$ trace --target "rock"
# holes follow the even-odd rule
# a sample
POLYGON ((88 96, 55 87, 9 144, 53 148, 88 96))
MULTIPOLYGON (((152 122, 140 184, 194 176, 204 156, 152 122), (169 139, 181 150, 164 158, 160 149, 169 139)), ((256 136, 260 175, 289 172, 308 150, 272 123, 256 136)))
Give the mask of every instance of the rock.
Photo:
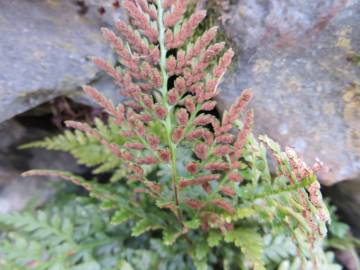
MULTIPOLYGON (((32 1, 28 0, 0 1, 0 31, 1 35, 0 48, 1 53, 0 58, 0 122, 10 118, 39 104, 61 95, 74 94, 82 85, 95 82, 101 77, 99 71, 90 61, 89 57, 95 55, 111 62, 115 60, 114 56, 109 46, 103 41, 100 31, 100 26, 104 25, 104 21, 101 16, 92 10, 88 14, 80 15, 73 1, 43 0, 32 1)), ((117 93, 110 93, 118 97, 117 93)))
POLYGON ((43 149, 35 149, 20 150, 19 145, 42 139, 46 137, 51 137, 53 133, 29 126, 24 126, 14 119, 10 119, 0 124, 0 136, 3 140, 0 140, 0 168, 8 168, 7 170, 20 172, 31 169, 38 168, 44 169, 45 168, 71 171, 77 173, 81 173, 82 169, 78 166, 72 156, 64 152, 56 151, 50 151, 43 149))
POLYGON ((355 249, 349 249, 345 250, 340 250, 336 251, 336 258, 341 264, 342 265, 346 267, 346 269, 351 270, 357 270, 360 268, 360 264, 358 256, 355 249))
POLYGON ((25 165, 27 166, 26 170, 35 169, 48 169, 68 171, 73 173, 78 174, 84 173, 84 167, 77 165, 76 160, 69 154, 64 152, 56 151, 52 151, 44 149, 32 149, 27 151, 26 155, 30 157, 25 165))
POLYGON ((80 174, 84 172, 84 168, 77 165, 73 158, 69 154, 61 152, 39 149, 19 150, 18 146, 24 143, 44 138, 46 136, 51 136, 50 132, 45 132, 41 130, 26 126, 26 127, 14 120, 8 120, 0 124, 0 136, 3 140, 0 140, 0 213, 4 213, 21 210, 28 205, 28 203, 33 202, 37 205, 44 203, 50 196, 54 194, 55 190, 51 184, 54 181, 59 180, 50 177, 46 178, 34 177, 21 178, 21 173, 27 170, 36 168, 41 169, 56 169, 74 172, 80 174))
MULTIPOLYGON (((94 87, 99 90, 103 94, 110 99, 116 104, 120 102, 125 100, 125 96, 124 98, 120 93, 119 86, 115 85, 111 77, 110 77, 106 74, 102 74, 102 75, 99 79, 95 81, 90 84, 93 88, 94 87)), ((69 95, 69 96, 73 101, 96 108, 100 108, 100 106, 84 93, 81 90, 80 92, 76 91, 69 95)))
POLYGON ((237 56, 234 67, 225 78, 221 87, 222 91, 219 97, 221 111, 228 108, 244 88, 251 88, 255 95, 252 105, 255 111, 255 119, 256 133, 266 133, 283 145, 292 146, 308 164, 313 164, 317 158, 331 169, 319 174, 322 184, 329 185, 343 180, 360 179, 360 67, 357 54, 360 54, 360 31, 359 24, 360 2, 355 0, 287 1, 272 0, 266 1, 256 0, 254 1, 233 1, 222 17, 226 34, 234 42, 237 56))
POLYGON ((20 140, 25 136, 26 130, 24 127, 17 122, 13 120, 9 120, 2 123, 0 123, 0 139, 1 137, 0 144, 0 154, 3 153, 8 152, 10 147, 15 143, 20 140))
POLYGON ((35 178, 24 178, 20 176, 19 172, 6 170, 0 167, 0 213, 6 213, 23 210, 28 204, 32 202, 35 206, 43 204, 50 196, 54 194, 54 190, 50 187, 48 182, 41 181, 35 178))
POLYGON ((77 165, 69 154, 39 149, 21 150, 16 149, 20 144, 43 138, 52 134, 32 127, 30 122, 24 126, 15 120, 6 120, 58 96, 66 95, 78 101, 95 106, 82 93, 80 89, 82 85, 89 84, 96 87, 109 97, 116 102, 121 100, 118 90, 111 81, 108 76, 99 71, 90 61, 90 57, 95 55, 114 63, 115 57, 109 45, 104 42, 100 32, 100 26, 110 26, 114 19, 122 15, 120 10, 111 10, 108 2, 106 6, 107 13, 99 16, 97 3, 90 3, 84 13, 75 5, 78 1, 38 0, 0 1, 0 49, 2 53, 0 57, 0 206, 0 212, 17 211, 26 206, 29 201, 36 197, 39 203, 44 202, 55 191, 48 187, 50 180, 35 178, 23 178, 19 175, 25 170, 37 168, 56 169, 65 170, 80 174, 84 172, 84 168, 77 165))

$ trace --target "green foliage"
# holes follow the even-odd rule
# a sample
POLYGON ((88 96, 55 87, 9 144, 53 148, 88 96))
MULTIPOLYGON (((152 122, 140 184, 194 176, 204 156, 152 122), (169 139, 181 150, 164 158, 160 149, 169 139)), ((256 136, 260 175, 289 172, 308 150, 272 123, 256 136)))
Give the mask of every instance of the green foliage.
POLYGON ((332 222, 329 226, 329 234, 325 242, 326 248, 334 250, 345 250, 351 255, 353 263, 357 269, 360 269, 360 260, 357 251, 360 247, 360 243, 359 239, 355 238, 351 233, 349 225, 346 224, 341 221, 340 220, 336 213, 336 207, 331 205, 328 202, 328 207, 332 218, 332 222))
MULTIPOLYGON (((223 213, 219 216, 222 222, 236 224, 236 229, 222 232, 215 227, 206 233, 199 229, 201 222, 197 217, 186 222, 187 230, 193 230, 195 234, 189 233, 190 242, 187 241, 171 211, 164 211, 151 205, 149 198, 142 193, 135 195, 129 190, 123 182, 102 184, 86 180, 68 173, 58 171, 53 173, 78 184, 90 191, 90 195, 98 199, 101 207, 108 211, 97 209, 86 214, 88 218, 94 216, 95 219, 105 215, 105 223, 108 229, 119 225, 129 228, 127 232, 114 234, 138 237, 145 234, 146 238, 150 237, 152 230, 163 230, 163 242, 158 242, 165 249, 179 245, 183 259, 176 263, 187 266, 186 258, 199 269, 211 269, 211 260, 223 261, 224 265, 232 265, 236 267, 243 265, 253 265, 254 269, 274 269, 278 266, 298 265, 298 260, 294 260, 296 251, 300 248, 308 248, 298 246, 299 242, 294 241, 295 236, 291 237, 292 230, 288 230, 282 224, 285 218, 287 226, 305 223, 304 227, 308 226, 305 219, 290 207, 292 202, 291 198, 299 186, 284 188, 284 183, 279 180, 276 190, 273 194, 268 190, 258 185, 254 188, 252 184, 242 186, 238 194, 239 198, 243 200, 236 209, 235 214, 223 213), (241 258, 231 255, 235 247, 239 248, 244 257, 241 258), (262 234, 261 231, 270 229, 274 228, 270 233, 262 234), (223 252, 216 252, 219 247, 223 252)), ((0 218, 4 224, 11 225, 14 231, 18 233, 25 228, 34 228, 35 225, 27 226, 22 225, 28 219, 27 223, 38 222, 37 218, 28 213, 23 214, 14 214, 9 217, 0 218)), ((140 269, 119 253, 108 255, 114 260, 121 260, 122 266, 140 269)), ((264 157, 259 148, 261 144, 247 145, 246 149, 252 148, 254 160, 264 157)), ((54 236, 62 236, 57 241, 61 243, 74 238, 71 234, 59 233, 54 236)), ((64 217, 60 219, 67 224, 74 215, 62 210, 64 217)), ((40 228, 46 230, 39 235, 48 235, 47 229, 54 224, 46 222, 40 228)), ((85 207, 78 201, 74 201, 69 208, 73 211, 76 207, 85 207)), ((306 237, 303 231, 296 231, 300 235, 300 244, 306 237)), ((105 227, 97 227, 101 234, 107 233, 105 227)), ((267 175, 268 173, 257 172, 252 169, 254 175, 267 175)), ((170 253, 166 255, 169 262, 174 254, 170 253)), ((81 253, 82 247, 76 242, 77 249, 81 253)), ((185 157, 189 153, 185 151, 179 151, 185 157)), ((79 222, 79 226, 92 227, 89 225, 84 225, 79 222)), ((101 263, 99 269, 107 269, 101 263)), ((321 256, 322 251, 318 250, 317 256, 321 256)), ((43 218, 39 220, 52 220, 52 218, 43 218)), ((260 168, 268 167, 265 159, 265 165, 260 168)), ((112 234, 109 238, 116 241, 112 234)), ((304 259, 305 263, 309 264, 309 260, 304 259)), ((39 254, 33 257, 39 259, 39 254)), ((59 260, 55 255, 53 260, 59 260)), ((19 253, 19 257, 26 258, 19 253)), ((50 175, 50 171, 44 173, 50 175)), ((90 222, 90 218, 84 221, 90 222)), ((50 259, 49 264, 54 263, 50 259)))
POLYGON ((282 262, 277 269, 278 270, 296 270, 298 269, 311 270, 315 269, 320 270, 339 270, 343 269, 340 265, 335 262, 334 254, 331 252, 327 252, 325 255, 325 260, 320 264, 315 264, 310 261, 301 261, 301 259, 300 258, 296 258, 292 260, 291 261, 287 260, 282 261, 282 262))
POLYGON ((268 265, 272 264, 277 265, 283 261, 289 258, 292 258, 296 256, 296 246, 291 238, 285 235, 281 234, 277 235, 274 237, 270 234, 269 234, 264 237, 265 252, 264 253, 265 259, 268 265))
POLYGON ((108 216, 92 205, 78 199, 73 202, 61 207, 54 206, 50 209, 40 210, 35 213, 22 213, 4 214, 0 216, 0 223, 8 233, 4 235, 0 249, 1 256, 5 256, 7 260, 0 263, 5 263, 4 267, 13 265, 21 270, 25 265, 30 269, 103 269, 100 261, 96 261, 96 253, 98 249, 115 241, 106 234, 108 227, 108 216))
POLYGON ((86 197, 65 196, 62 201, 55 201, 42 210, 21 213, 5 214, 0 215, 0 225, 3 231, 0 237, 1 242, 0 249, 0 268, 7 270, 25 269, 78 270, 82 269, 87 270, 104 269, 108 270, 123 269, 191 269, 193 266, 187 262, 184 250, 166 247, 158 240, 147 237, 133 238, 129 241, 131 228, 126 225, 117 226, 110 223, 110 217, 109 213, 100 209, 96 202, 86 197))
MULTIPOLYGON (((113 153, 102 145, 98 140, 79 130, 72 131, 66 130, 63 134, 50 138, 46 138, 43 140, 22 145, 19 149, 36 148, 44 148, 50 150, 59 150, 68 152, 74 156, 79 164, 94 168, 92 172, 95 174, 110 172, 113 174, 111 181, 117 181, 124 176, 124 170, 117 170, 121 164, 121 160, 117 159, 113 153)), ((107 140, 112 143, 116 143, 122 145, 126 140, 119 135, 121 128, 110 121, 105 123, 99 119, 95 119, 95 125, 94 129, 107 140)))
POLYGON ((248 228, 240 228, 227 232, 225 236, 225 241, 234 243, 238 247, 240 248, 246 259, 250 260, 254 266, 254 270, 265 270, 263 259, 263 241, 261 235, 257 233, 254 229, 248 228))

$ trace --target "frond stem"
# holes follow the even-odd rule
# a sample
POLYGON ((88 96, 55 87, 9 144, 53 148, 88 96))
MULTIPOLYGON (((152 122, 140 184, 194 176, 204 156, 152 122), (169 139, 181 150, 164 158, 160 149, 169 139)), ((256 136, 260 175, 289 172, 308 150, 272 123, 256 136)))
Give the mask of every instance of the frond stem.
POLYGON ((175 203, 177 207, 178 219, 182 222, 183 217, 180 209, 179 208, 179 196, 177 187, 178 175, 177 177, 176 154, 176 145, 172 142, 171 137, 172 127, 171 118, 171 114, 172 106, 169 105, 167 101, 168 83, 168 75, 166 69, 166 53, 167 53, 165 45, 165 27, 163 22, 163 18, 164 12, 162 5, 162 0, 157 0, 158 12, 158 19, 159 35, 160 57, 160 67, 162 78, 162 87, 161 91, 164 105, 168 112, 168 114, 165 120, 166 135, 171 155, 171 161, 172 181, 175 203))

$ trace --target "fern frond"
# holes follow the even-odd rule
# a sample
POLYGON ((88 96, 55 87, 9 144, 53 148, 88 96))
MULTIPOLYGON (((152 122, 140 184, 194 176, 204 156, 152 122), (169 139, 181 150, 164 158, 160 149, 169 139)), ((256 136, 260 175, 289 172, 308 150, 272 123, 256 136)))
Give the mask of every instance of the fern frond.
POLYGON ((61 171, 36 170, 27 172, 23 175, 57 176, 83 187, 93 196, 99 199, 102 207, 110 210, 109 218, 112 224, 131 224, 132 229, 128 232, 137 238, 160 230, 164 245, 183 247, 199 269, 204 269, 209 265, 211 253, 216 251, 224 239, 226 247, 240 249, 242 265, 251 264, 255 270, 265 270, 263 235, 269 231, 263 228, 279 226, 282 233, 293 237, 298 253, 304 261, 309 260, 315 263, 325 257, 321 247, 326 231, 327 212, 322 199, 315 173, 300 160, 292 149, 288 148, 284 150, 268 137, 255 138, 252 134, 254 112, 245 110, 252 97, 251 90, 244 90, 234 104, 219 118, 209 112, 218 104, 214 99, 219 92, 219 85, 233 58, 234 51, 221 42, 215 43, 217 28, 210 29, 192 44, 188 42, 206 16, 206 10, 195 10, 185 19, 187 0, 124 0, 124 7, 129 16, 130 27, 126 22, 118 22, 116 26, 121 38, 109 29, 102 28, 103 36, 119 56, 119 67, 114 67, 100 58, 94 58, 93 62, 101 69, 111 76, 128 99, 124 104, 115 104, 94 87, 84 86, 83 90, 109 114, 109 120, 105 122, 96 119, 94 125, 66 120, 66 126, 76 130, 57 137, 27 145, 23 147, 42 147, 70 152, 80 163, 91 167, 94 174, 110 172, 110 183, 101 184, 61 171), (272 177, 268 166, 266 148, 273 155, 277 164, 277 173, 272 177), (123 177, 124 182, 116 182, 123 177))
POLYGON ((264 237, 264 243, 265 247, 264 256, 267 263, 268 264, 273 263, 277 265, 281 264, 284 260, 287 260, 296 256, 297 249, 292 238, 283 234, 281 235, 271 236, 273 235, 269 234, 264 237))
MULTIPOLYGON (((22 145, 19 149, 38 148, 44 148, 50 150, 54 150, 67 152, 74 156, 79 164, 94 167, 93 172, 95 174, 109 172, 121 167, 122 163, 115 155, 115 154, 100 142, 100 141, 84 132, 79 130, 72 131, 66 130, 63 134, 50 138, 46 138, 42 140, 22 145)), ((120 131, 119 126, 115 125, 111 120, 106 124, 97 118, 95 121, 95 130, 108 141, 120 145, 121 145, 126 141, 119 135, 120 131)))
POLYGON ((252 262, 254 270, 265 270, 265 265, 262 257, 263 255, 263 241, 261 236, 255 230, 248 228, 237 228, 237 229, 227 232, 225 236, 225 242, 233 242, 236 246, 240 248, 246 259, 252 262))
POLYGON ((113 192, 110 187, 99 184, 95 181, 88 181, 81 177, 68 172, 56 170, 29 170, 31 171, 24 172, 21 176, 52 176, 61 178, 74 184, 82 187, 88 191, 94 197, 99 199, 108 200, 116 202, 118 201, 116 197, 112 194, 113 192))
POLYGON ((39 259, 44 255, 41 246, 38 242, 34 241, 29 241, 17 234, 13 234, 9 240, 5 240, 1 241, 0 250, 0 265, 2 269, 10 270, 15 269, 19 269, 24 270, 39 265, 39 259), (6 260, 3 259, 6 258, 6 260))
POLYGON ((0 247, 0 267, 13 265, 15 269, 35 269, 39 270, 56 269, 102 269, 93 256, 93 252, 103 246, 117 241, 110 237, 106 236, 108 216, 96 207, 88 203, 84 204, 78 199, 76 203, 72 202, 68 203, 62 207, 52 207, 43 211, 37 211, 35 215, 27 212, 23 213, 0 214, 0 224, 5 232, 0 247), (95 267, 97 264, 97 268, 86 268, 89 267, 95 267))

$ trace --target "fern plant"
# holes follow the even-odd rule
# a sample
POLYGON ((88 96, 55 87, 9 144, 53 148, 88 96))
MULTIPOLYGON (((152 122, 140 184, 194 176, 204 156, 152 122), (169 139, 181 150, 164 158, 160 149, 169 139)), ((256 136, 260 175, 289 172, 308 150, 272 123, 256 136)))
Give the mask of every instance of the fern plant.
POLYGON ((78 199, 76 204, 70 203, 60 208, 54 207, 45 211, 39 211, 35 214, 29 213, 18 213, 2 215, 0 219, 1 224, 5 225, 5 230, 12 230, 11 233, 6 235, 2 241, 0 249, 0 253, 8 259, 4 262, 0 262, 2 269, 24 269, 26 265, 30 269, 68 269, 72 266, 77 265, 76 269, 100 269, 99 265, 93 257, 94 249, 113 243, 113 239, 106 235, 108 224, 108 216, 89 204, 86 205, 78 199))
POLYGON ((224 268, 254 269, 259 270, 266 268, 266 255, 264 251, 264 237, 283 235, 292 241, 302 265, 310 264, 316 269, 327 261, 321 245, 326 232, 327 210, 322 200, 315 173, 298 158, 290 147, 284 153, 276 143, 266 136, 262 136, 258 139, 252 136, 253 112, 244 110, 252 97, 251 90, 244 90, 241 95, 220 119, 211 114, 216 105, 215 97, 219 92, 219 86, 224 75, 231 62, 234 52, 223 43, 212 44, 217 32, 217 27, 213 27, 198 37, 194 43, 188 41, 207 14, 204 10, 196 10, 188 18, 184 18, 187 0, 124 0, 123 7, 128 11, 130 25, 120 20, 116 23, 121 39, 109 29, 102 29, 103 36, 119 56, 119 64, 116 68, 98 58, 93 59, 96 65, 111 76, 128 100, 123 104, 115 105, 97 90, 87 85, 83 90, 109 114, 108 121, 97 120, 94 126, 69 120, 65 124, 76 131, 67 131, 62 135, 26 145, 24 147, 39 147, 70 152, 80 163, 91 167, 95 179, 88 180, 68 172, 44 170, 31 170, 23 175, 59 176, 89 191, 90 196, 97 198, 108 214, 111 224, 132 223, 131 235, 135 237, 151 233, 162 236, 163 245, 182 246, 198 269, 207 269, 220 261, 224 268), (276 174, 271 175, 267 161, 267 148, 276 163, 276 174), (96 174, 111 173, 109 181, 97 181, 96 174))
POLYGON ((32 269, 61 270, 68 269, 75 270, 130 269, 183 269, 192 267, 184 258, 185 253, 180 246, 170 248, 163 245, 159 240, 141 237, 129 243, 130 229, 128 225, 111 225, 108 212, 101 210, 95 201, 87 197, 77 196, 60 196, 65 197, 48 204, 44 209, 1 215, 0 220, 4 232, 0 237, 1 241, 0 252, 0 267, 5 270, 32 269))

